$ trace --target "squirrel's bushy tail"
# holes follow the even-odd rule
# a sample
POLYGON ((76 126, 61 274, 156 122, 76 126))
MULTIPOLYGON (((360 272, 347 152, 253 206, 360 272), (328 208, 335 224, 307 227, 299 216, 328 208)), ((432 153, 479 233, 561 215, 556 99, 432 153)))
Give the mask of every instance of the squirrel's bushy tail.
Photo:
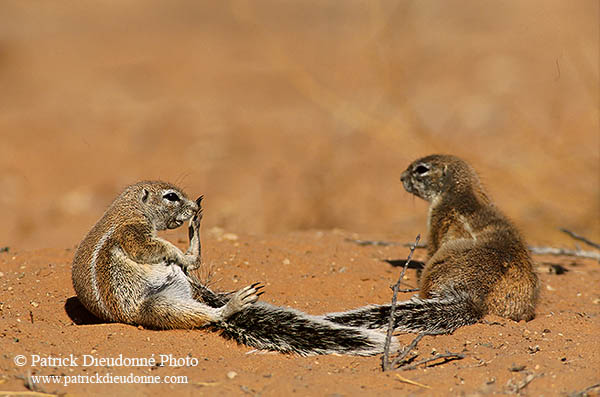
MULTIPOLYGON (((224 321, 208 326, 226 338, 235 340, 239 343, 259 349, 277 351, 284 353, 290 353, 304 356, 322 354, 336 354, 366 356, 378 354, 383 352, 386 334, 377 330, 350 326, 327 321, 323 316, 312 316, 294 309, 279 307, 262 302, 258 302, 232 315, 224 321)), ((201 285, 195 285, 196 298, 214 307, 219 307, 227 302, 229 293, 216 293, 201 285)), ((396 347, 393 340, 392 349, 396 347)))
POLYGON ((367 356, 382 353, 386 334, 373 330, 337 324, 326 320, 322 317, 308 315, 297 310, 270 305, 262 302, 258 302, 253 305, 231 316, 225 321, 212 327, 217 330, 226 338, 233 339, 242 344, 265 350, 272 350, 287 353, 294 353, 302 356, 320 354, 338 354, 367 356))
MULTIPOLYGON (((482 304, 467 293, 450 287, 441 294, 436 295, 428 299, 422 299, 415 296, 409 300, 397 304, 394 315, 394 327, 396 331, 431 334, 442 334, 451 333, 458 328, 467 325, 474 324, 484 316, 485 312, 482 304)), ((372 329, 387 329, 391 307, 390 303, 385 305, 371 305, 349 311, 336 313, 330 313, 323 316, 325 320, 342 325, 372 329)))

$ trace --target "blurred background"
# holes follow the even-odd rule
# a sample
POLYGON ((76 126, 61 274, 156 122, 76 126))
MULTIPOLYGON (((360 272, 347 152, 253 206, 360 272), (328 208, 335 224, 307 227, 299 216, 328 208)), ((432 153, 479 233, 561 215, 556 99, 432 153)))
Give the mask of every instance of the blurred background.
POLYGON ((600 8, 598 0, 471 1, 243 1, 37 1, 3 0, 0 6, 0 245, 16 249, 75 247, 123 187, 141 179, 164 179, 182 186, 192 197, 205 194, 204 228, 220 227, 233 232, 258 234, 287 232, 291 230, 339 228, 374 238, 397 237, 411 240, 426 228, 426 203, 404 192, 399 181, 400 172, 415 158, 438 151, 462 156, 476 167, 495 202, 513 219, 532 243, 560 245, 570 241, 556 229, 563 226, 598 241, 600 234, 600 85, 599 80, 600 8))

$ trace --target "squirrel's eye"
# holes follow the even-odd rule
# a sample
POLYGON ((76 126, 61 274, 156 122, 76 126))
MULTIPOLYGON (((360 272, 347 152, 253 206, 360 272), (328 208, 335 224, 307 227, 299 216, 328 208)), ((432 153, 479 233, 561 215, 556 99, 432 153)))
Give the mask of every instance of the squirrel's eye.
POLYGON ((417 167, 414 171, 420 175, 422 175, 429 171, 429 167, 428 167, 425 165, 422 164, 418 166, 417 167))
POLYGON ((180 201, 180 197, 175 193, 171 192, 164 195, 163 194, 163 198, 169 201, 175 202, 180 201))

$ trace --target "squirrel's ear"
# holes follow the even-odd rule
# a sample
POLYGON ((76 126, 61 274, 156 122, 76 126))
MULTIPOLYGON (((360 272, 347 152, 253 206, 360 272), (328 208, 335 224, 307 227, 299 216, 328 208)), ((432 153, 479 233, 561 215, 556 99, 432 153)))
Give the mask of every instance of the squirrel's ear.
POLYGON ((143 189, 141 193, 140 198, 143 203, 146 203, 149 197, 149 191, 147 189, 143 189))

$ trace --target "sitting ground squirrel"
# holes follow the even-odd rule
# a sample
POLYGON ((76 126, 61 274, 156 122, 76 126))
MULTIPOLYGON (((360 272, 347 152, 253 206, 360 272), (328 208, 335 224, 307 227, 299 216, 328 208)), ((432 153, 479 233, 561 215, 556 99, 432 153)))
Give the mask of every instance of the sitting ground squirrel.
MULTIPOLYGON (((399 331, 432 334, 450 333, 459 327, 477 322, 487 314, 493 314, 519 321, 533 319, 538 295, 538 279, 533 269, 532 260, 520 233, 492 203, 471 166, 457 157, 448 155, 431 155, 415 161, 402 173, 401 180, 406 190, 430 203, 428 222, 428 257, 419 282, 419 296, 398 304, 395 312, 394 327, 399 331)), ((324 319, 340 324, 376 329, 387 327, 391 305, 373 305, 346 312, 327 314, 324 319)))
POLYGON ((311 316, 296 310, 257 302, 260 286, 256 283, 232 293, 214 293, 188 271, 200 265, 200 223, 202 216, 201 197, 195 202, 187 198, 182 190, 171 184, 158 182, 138 182, 126 188, 115 200, 102 217, 86 236, 75 252, 72 269, 73 286, 80 301, 88 310, 103 320, 139 325, 149 328, 160 329, 210 327, 219 331, 226 337, 256 348, 303 355, 328 354, 374 355, 383 351, 385 335, 378 331, 336 324, 328 321, 321 316, 311 316), (190 219, 189 231, 190 245, 185 254, 172 244, 156 235, 156 231, 177 228, 190 219))
POLYGON ((159 182, 141 182, 127 188, 112 204, 101 219, 92 229, 78 247, 73 260, 72 277, 74 287, 79 299, 88 310, 101 319, 162 329, 198 327, 221 321, 257 300, 257 284, 239 290, 227 304, 219 308, 212 308, 193 299, 193 290, 186 274, 188 268, 198 266, 200 259, 200 250, 198 230, 201 217, 200 198, 195 202, 189 199, 175 186, 159 182), (190 218, 191 241, 189 249, 185 254, 172 244, 156 235, 156 231, 177 228, 190 218))

